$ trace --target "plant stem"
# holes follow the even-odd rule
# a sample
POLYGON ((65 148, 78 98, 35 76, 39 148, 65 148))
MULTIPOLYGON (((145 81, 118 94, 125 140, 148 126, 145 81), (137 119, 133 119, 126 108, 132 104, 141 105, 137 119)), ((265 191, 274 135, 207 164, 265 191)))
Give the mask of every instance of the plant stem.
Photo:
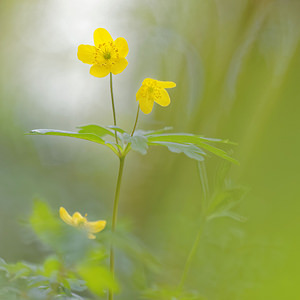
POLYGON ((203 232, 203 224, 202 224, 198 232, 197 236, 195 240, 192 248, 189 254, 185 264, 183 273, 178 287, 180 289, 182 289, 183 286, 187 277, 189 271, 197 249, 203 232))
POLYGON ((208 183, 207 174, 204 162, 198 162, 197 166, 201 187, 202 185, 203 199, 201 214, 202 215, 201 220, 200 227, 193 245, 191 250, 190 251, 184 267, 184 269, 178 288, 181 290, 184 284, 190 268, 198 247, 199 245, 206 221, 207 205, 209 191, 209 187, 208 183))
MULTIPOLYGON (((112 222, 112 233, 116 232, 115 231, 117 221, 117 217, 119 198, 120 190, 123 172, 124 166, 125 158, 126 157, 122 156, 118 159, 120 159, 119 171, 118 176, 115 194, 113 209, 112 222)), ((110 254, 110 270, 113 277, 114 277, 114 249, 113 245, 111 245, 110 254)), ((109 300, 113 300, 113 291, 109 289, 108 298, 109 300)))
POLYGON ((136 117, 133 129, 131 133, 131 136, 133 136, 134 132, 135 132, 139 116, 139 113, 140 109, 139 105, 138 105, 136 117))
MULTIPOLYGON (((116 117, 115 106, 114 101, 113 88, 112 73, 110 73, 110 90, 111 94, 112 108, 113 114, 114 126, 118 125, 117 124, 116 117)), ((115 135, 116 143, 119 144, 118 138, 117 136, 117 132, 115 128, 115 135)))

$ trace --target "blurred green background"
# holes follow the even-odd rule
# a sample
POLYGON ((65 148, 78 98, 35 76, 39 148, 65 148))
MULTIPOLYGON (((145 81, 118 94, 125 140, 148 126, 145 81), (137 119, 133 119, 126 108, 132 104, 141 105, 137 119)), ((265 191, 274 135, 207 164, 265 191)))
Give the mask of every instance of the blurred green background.
MULTIPOLYGON (((122 74, 114 77, 114 84, 119 127, 131 130, 136 112, 135 93, 145 77, 174 81, 178 86, 170 92, 172 102, 168 108, 156 107, 149 117, 142 114, 138 127, 145 129, 173 126, 175 132, 192 132, 210 137, 227 138, 238 143, 232 155, 241 162, 241 166, 231 166, 227 181, 247 189, 247 194, 237 211, 247 218, 247 222, 239 223, 228 218, 220 218, 208 224, 186 282, 187 288, 197 290, 208 299, 224 300, 257 299, 300 299, 299 280, 299 217, 300 207, 299 176, 300 44, 300 0, 217 0, 111 1, 5 0, 0 3, 1 48, 0 57, 0 256, 11 263, 20 260, 41 262, 46 253, 25 225, 32 210, 33 197, 40 197, 46 200, 56 212, 61 204, 70 211, 88 212, 90 219, 110 219, 117 173, 118 160, 107 150, 87 142, 54 137, 38 137, 24 136, 24 132, 37 128, 74 130, 76 126, 95 123, 104 125, 113 124, 109 95, 109 78, 100 79, 89 76, 89 66, 82 64, 76 57, 78 44, 92 44, 92 35, 95 28, 104 27, 115 37, 125 37, 129 45, 128 66, 122 74)), ((166 150, 153 148, 146 157, 135 153, 129 155, 125 168, 125 179, 122 186, 119 219, 130 223, 132 232, 144 243, 158 260, 163 268, 148 284, 175 285, 179 282, 185 261, 198 231, 202 193, 195 162, 181 155, 171 154, 166 150)), ((212 156, 206 162, 210 192, 214 191, 215 183, 223 161, 212 156)), ((125 268, 127 261, 120 259, 117 263, 119 269, 125 268)), ((135 281, 128 281, 127 290, 134 289, 135 281)), ((129 291, 121 299, 132 299, 129 291)))

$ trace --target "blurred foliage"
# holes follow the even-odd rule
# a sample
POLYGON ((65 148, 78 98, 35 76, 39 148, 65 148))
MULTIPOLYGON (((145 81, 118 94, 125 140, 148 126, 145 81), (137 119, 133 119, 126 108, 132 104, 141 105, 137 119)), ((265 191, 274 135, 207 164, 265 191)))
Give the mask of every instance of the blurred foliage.
POLYGON ((86 232, 67 226, 54 214, 46 203, 36 199, 34 206, 33 214, 30 218, 30 224, 33 230, 44 244, 51 248, 51 253, 45 260, 42 265, 37 265, 25 263, 7 264, 3 260, 1 264, 2 278, 2 287, 0 291, 4 295, 10 299, 88 299, 86 298, 95 299, 93 295, 104 295, 107 288, 117 289, 117 285, 103 261, 106 257, 105 250, 102 245, 95 245, 88 237, 86 232), (89 288, 90 296, 86 295, 89 288))

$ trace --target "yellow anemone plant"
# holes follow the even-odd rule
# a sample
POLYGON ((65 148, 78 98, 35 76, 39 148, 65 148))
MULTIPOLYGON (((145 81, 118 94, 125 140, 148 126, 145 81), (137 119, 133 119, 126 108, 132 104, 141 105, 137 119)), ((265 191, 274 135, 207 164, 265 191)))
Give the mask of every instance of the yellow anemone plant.
POLYGON ((176 87, 176 83, 169 81, 159 81, 151 78, 147 78, 143 81, 142 85, 136 94, 136 99, 139 103, 140 108, 143 113, 148 114, 152 111, 154 102, 162 106, 168 106, 170 103, 170 98, 165 88, 172 88, 176 87))
POLYGON ((84 218, 79 212, 75 212, 71 217, 64 207, 60 207, 59 211, 60 217, 65 223, 74 227, 82 228, 86 230, 88 232, 88 236, 90 239, 94 239, 97 237, 92 233, 97 233, 101 231, 105 228, 106 224, 106 221, 102 220, 91 222, 89 222, 86 218, 86 214, 84 218))
POLYGON ((104 77, 111 73, 115 75, 121 73, 125 69, 128 64, 126 57, 129 51, 127 42, 124 38, 120 37, 114 41, 109 33, 105 28, 99 28, 94 31, 94 42, 95 46, 87 45, 79 45, 77 55, 79 60, 87 64, 92 64, 90 70, 90 74, 96 77, 104 77))

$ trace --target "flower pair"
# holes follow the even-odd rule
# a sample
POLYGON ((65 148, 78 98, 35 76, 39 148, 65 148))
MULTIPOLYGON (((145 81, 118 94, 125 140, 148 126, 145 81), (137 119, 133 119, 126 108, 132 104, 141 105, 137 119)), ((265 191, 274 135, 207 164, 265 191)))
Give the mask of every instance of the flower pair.
MULTIPOLYGON (((87 64, 91 64, 90 74, 96 77, 104 77, 111 73, 115 75, 120 73, 127 67, 128 63, 125 57, 126 57, 129 51, 127 41, 123 38, 118 38, 114 41, 108 31, 102 28, 97 28, 94 33, 94 42, 95 46, 85 45, 80 45, 78 48, 78 59, 87 64)), ((139 101, 139 105, 143 113, 149 114, 152 110, 154 102, 162 106, 168 106, 170 103, 170 98, 165 88, 172 88, 176 86, 175 82, 165 81, 160 81, 146 77, 136 95, 136 100, 139 101)))

